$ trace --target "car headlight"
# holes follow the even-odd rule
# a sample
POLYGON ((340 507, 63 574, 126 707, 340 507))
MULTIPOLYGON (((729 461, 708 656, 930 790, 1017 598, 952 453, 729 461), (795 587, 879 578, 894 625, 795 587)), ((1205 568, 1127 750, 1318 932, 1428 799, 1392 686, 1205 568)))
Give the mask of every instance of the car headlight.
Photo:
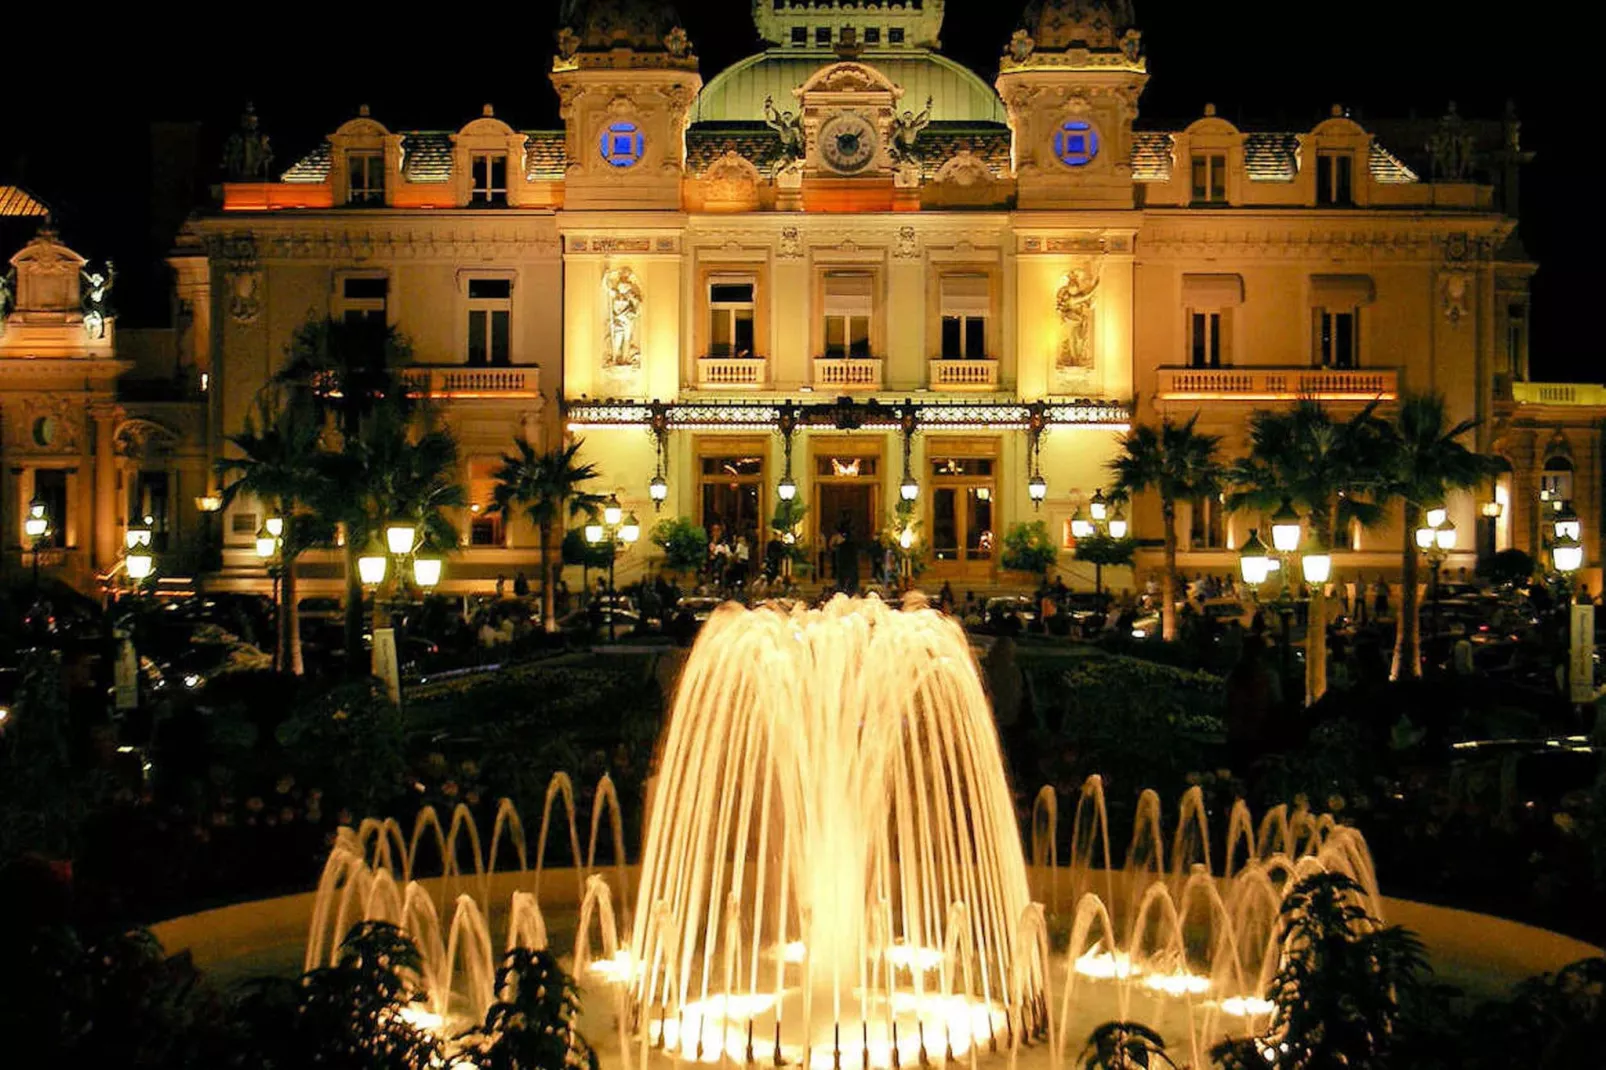
POLYGON ((204 680, 199 674, 193 673, 186 673, 183 678, 183 682, 186 688, 193 689, 199 687, 204 680))

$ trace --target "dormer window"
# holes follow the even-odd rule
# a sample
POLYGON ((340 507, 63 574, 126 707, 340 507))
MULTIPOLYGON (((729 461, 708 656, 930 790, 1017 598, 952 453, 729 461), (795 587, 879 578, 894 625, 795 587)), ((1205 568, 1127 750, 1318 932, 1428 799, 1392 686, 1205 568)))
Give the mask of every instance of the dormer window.
POLYGON ((869 45, 880 45, 881 32, 879 27, 867 27, 862 31, 864 44, 869 45))
POLYGON ((903 27, 892 27, 888 29, 888 43, 894 45, 900 45, 904 43, 905 33, 903 27))
POLYGON ((830 27, 817 27, 815 31, 815 44, 823 47, 831 45, 832 33, 830 27))
POLYGON ((1317 155, 1317 204, 1323 206, 1347 206, 1353 204, 1353 172, 1354 156, 1348 152, 1333 152, 1319 151, 1317 155))
POLYGON ((346 155, 347 163, 347 202, 353 204, 383 205, 385 199, 385 183, 384 154, 382 150, 348 150, 346 155))
POLYGON ((471 175, 470 206, 506 207, 507 202, 508 185, 507 174, 508 157, 506 153, 492 152, 476 152, 471 155, 471 175))
POLYGON ((1192 202, 1198 204, 1212 203, 1224 205, 1227 201, 1227 160, 1224 154, 1200 153, 1191 157, 1192 202))
POLYGON ((808 34, 807 27, 801 26, 793 26, 790 31, 791 44, 795 47, 806 47, 808 40, 808 34))

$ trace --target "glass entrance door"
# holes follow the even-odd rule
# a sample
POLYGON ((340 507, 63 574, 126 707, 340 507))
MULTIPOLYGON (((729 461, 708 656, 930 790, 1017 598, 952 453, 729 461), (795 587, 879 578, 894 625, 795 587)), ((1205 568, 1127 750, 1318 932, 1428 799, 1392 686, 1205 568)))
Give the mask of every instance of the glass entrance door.
POLYGON ((933 483, 930 537, 933 572, 945 578, 984 579, 990 577, 996 552, 994 522, 996 494, 993 473, 994 462, 988 458, 936 458, 931 465, 933 483))

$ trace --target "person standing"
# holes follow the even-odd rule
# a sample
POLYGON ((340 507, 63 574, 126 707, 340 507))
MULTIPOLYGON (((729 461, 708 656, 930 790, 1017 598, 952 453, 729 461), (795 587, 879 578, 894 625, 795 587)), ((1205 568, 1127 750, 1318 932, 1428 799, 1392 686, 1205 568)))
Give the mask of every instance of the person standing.
POLYGON ((519 570, 516 574, 514 582, 514 592, 515 596, 522 599, 527 597, 530 593, 530 585, 526 574, 523 570, 519 570))

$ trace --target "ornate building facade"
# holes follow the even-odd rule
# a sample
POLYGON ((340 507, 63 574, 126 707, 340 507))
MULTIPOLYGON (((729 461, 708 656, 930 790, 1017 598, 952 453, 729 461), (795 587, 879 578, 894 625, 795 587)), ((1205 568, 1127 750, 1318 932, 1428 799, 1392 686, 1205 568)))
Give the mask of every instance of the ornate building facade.
MULTIPOLYGON (((1249 411, 1312 396, 1342 412, 1410 390, 1443 391, 1457 417, 1478 417, 1477 446, 1509 458, 1510 477, 1451 506, 1465 540, 1449 566, 1473 565, 1475 549, 1541 546, 1537 491, 1566 464, 1590 564, 1600 560, 1600 397, 1551 394, 1526 381, 1528 263, 1511 212, 1522 153, 1515 120, 1479 125, 1452 115, 1422 132, 1402 125, 1394 144, 1338 109, 1308 130, 1242 129, 1209 109, 1191 123, 1159 126, 1139 120, 1148 64, 1130 3, 1040 0, 1027 4, 992 85, 938 52, 943 2, 896 6, 754 0, 764 50, 702 80, 692 43, 662 5, 612 0, 581 9, 560 36, 551 78, 561 104, 562 131, 514 130, 490 109, 456 132, 393 130, 364 111, 276 177, 254 119, 235 142, 222 207, 187 226, 173 255, 180 308, 190 309, 183 364, 206 385, 205 442, 237 430, 297 326, 314 316, 381 319, 412 339, 416 389, 438 399, 460 438, 472 503, 447 586, 479 586, 536 560, 532 530, 485 514, 494 463, 518 433, 546 446, 574 434, 625 506, 650 523, 654 477, 668 485, 660 515, 683 515, 763 544, 785 479, 808 508, 797 537, 817 549, 844 528, 860 539, 884 528, 906 482, 917 484, 915 527, 933 578, 982 588, 1000 581, 1000 538, 1014 521, 1040 519, 1068 550, 1071 515, 1108 481, 1106 466, 1132 422, 1192 415, 1239 453, 1249 411), (1491 494, 1504 502, 1500 519, 1483 516, 1491 494)), ((1258 518, 1223 515, 1218 501, 1183 506, 1184 568, 1223 570, 1258 518)), ((239 501, 223 519, 226 570, 247 582, 259 508, 239 501)), ((1335 567, 1374 573, 1397 567, 1399 534, 1358 531, 1335 567)), ((1138 502, 1132 520, 1140 539, 1160 536, 1158 503, 1138 502)), ((651 558, 645 543, 620 562, 626 575, 651 558)))

